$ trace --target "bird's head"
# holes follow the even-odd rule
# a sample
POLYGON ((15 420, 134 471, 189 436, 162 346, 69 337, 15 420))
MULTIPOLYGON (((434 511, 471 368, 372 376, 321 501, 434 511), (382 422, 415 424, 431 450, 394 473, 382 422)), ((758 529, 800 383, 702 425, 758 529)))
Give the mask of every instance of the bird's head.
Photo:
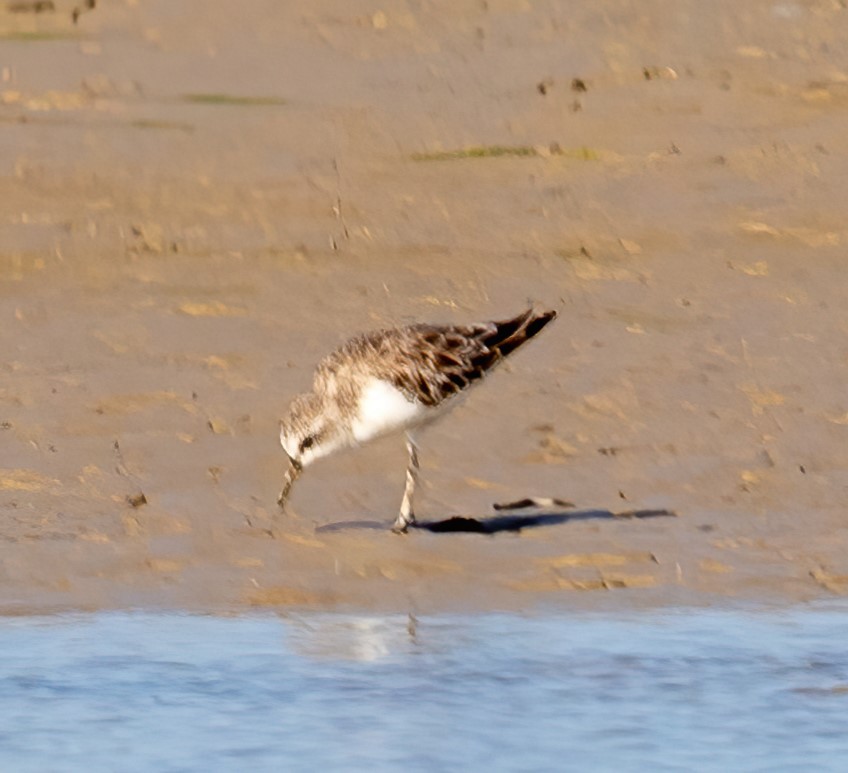
POLYGON ((286 473, 285 480, 278 502, 282 507, 296 479, 300 476, 303 469, 314 461, 333 452, 343 444, 343 440, 324 411, 321 403, 314 394, 298 396, 292 403, 286 418, 280 421, 280 442, 289 459, 290 467, 286 473))

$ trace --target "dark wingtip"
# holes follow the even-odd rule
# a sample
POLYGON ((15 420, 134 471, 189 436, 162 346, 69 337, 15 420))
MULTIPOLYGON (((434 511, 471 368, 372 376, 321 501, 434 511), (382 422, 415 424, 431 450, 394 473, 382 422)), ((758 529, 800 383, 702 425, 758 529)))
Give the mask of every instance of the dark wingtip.
POLYGON ((526 333, 528 338, 532 338, 542 330, 546 325, 557 317, 557 312, 553 309, 540 312, 533 312, 535 316, 530 319, 526 326, 526 333))
POLYGON ((485 345, 496 352, 501 356, 506 356, 539 333, 557 314, 555 310, 537 311, 532 307, 513 319, 495 323, 496 330, 481 340, 485 345))

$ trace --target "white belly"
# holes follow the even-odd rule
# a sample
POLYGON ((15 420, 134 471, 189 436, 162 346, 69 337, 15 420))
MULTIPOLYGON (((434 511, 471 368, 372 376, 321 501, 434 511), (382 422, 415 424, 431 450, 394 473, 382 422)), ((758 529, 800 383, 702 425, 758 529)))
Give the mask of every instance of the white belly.
POLYGON ((432 409, 410 400, 400 391, 388 383, 375 378, 369 381, 361 393, 357 414, 351 425, 353 437, 359 443, 364 443, 376 437, 415 426, 427 420, 432 409))

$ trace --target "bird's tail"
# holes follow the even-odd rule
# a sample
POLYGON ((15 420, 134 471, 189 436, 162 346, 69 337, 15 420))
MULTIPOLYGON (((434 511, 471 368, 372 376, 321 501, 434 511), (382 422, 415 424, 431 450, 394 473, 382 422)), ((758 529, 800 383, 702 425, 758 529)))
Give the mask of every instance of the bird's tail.
POLYGON ((557 312, 553 310, 540 311, 531 308, 514 318, 502 321, 493 322, 489 328, 479 339, 486 347, 504 357, 538 334, 543 328, 557 316, 557 312))

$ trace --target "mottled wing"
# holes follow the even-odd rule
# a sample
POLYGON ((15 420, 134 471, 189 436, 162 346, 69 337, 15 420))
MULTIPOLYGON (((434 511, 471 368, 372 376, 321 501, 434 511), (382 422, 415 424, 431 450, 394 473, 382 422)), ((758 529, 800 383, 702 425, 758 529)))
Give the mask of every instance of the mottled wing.
POLYGON ((498 322, 489 322, 466 326, 417 325, 373 334, 361 342, 371 348, 375 356, 372 362, 374 375, 388 381, 411 397, 428 406, 435 406, 462 391, 480 379, 494 366, 518 347, 534 336, 557 315, 554 311, 538 312, 531 309, 515 318, 498 322))

